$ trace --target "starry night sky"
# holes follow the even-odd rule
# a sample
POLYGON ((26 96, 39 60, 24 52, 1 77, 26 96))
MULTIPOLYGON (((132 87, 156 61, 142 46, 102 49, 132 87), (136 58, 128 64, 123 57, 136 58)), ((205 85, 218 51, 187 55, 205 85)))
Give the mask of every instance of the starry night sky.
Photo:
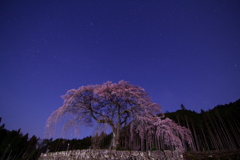
MULTIPOLYGON (((144 88, 154 102, 159 103, 163 108, 163 112, 179 110, 181 103, 188 109, 200 112, 200 109, 206 110, 211 109, 217 105, 233 102, 240 98, 240 0, 213 0, 209 1, 195 0, 168 1, 150 0, 88 0, 71 0, 67 1, 59 0, 26 0, 22 1, 14 0, 0 0, 0 116, 7 129, 14 130, 21 128, 23 133, 43 138, 45 122, 52 112, 60 107, 63 102, 60 96, 65 94, 67 90, 91 84, 102 84, 108 81, 116 82, 124 80, 144 88)), ((87 131, 83 131, 82 137, 88 135, 87 131)))

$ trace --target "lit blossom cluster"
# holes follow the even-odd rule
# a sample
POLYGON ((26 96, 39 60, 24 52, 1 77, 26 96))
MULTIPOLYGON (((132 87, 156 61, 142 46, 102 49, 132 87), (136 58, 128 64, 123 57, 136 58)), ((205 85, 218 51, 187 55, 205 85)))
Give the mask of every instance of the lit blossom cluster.
POLYGON ((168 118, 165 118, 163 114, 161 116, 143 117, 142 117, 138 120, 134 121, 131 125, 131 132, 130 130, 131 136, 130 135, 132 141, 134 136, 134 135, 138 134, 142 140, 147 139, 148 143, 152 143, 153 141, 153 136, 158 139, 164 140, 164 144, 169 145, 167 146, 172 146, 176 149, 184 150, 183 145, 184 141, 191 145, 192 143, 191 133, 190 130, 184 127, 180 126, 168 118))

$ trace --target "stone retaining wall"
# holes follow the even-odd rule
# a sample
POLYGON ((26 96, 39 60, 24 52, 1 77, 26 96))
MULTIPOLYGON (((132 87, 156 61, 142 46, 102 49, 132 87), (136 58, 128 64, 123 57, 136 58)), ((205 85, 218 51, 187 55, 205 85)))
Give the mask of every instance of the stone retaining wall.
POLYGON ((66 151, 56 152, 46 153, 42 153, 39 159, 40 160, 91 160, 150 160, 148 159, 155 160, 183 160, 183 154, 180 150, 170 151, 171 150, 159 151, 161 150, 143 152, 141 151, 126 151, 99 149, 89 149, 87 150, 80 150, 66 151))

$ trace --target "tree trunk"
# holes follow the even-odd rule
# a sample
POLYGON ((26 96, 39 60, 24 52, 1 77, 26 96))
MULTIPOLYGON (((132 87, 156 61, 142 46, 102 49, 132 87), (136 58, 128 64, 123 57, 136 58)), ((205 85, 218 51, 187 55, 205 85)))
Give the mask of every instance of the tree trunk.
POLYGON ((235 141, 238 146, 240 146, 240 140, 237 130, 237 125, 236 127, 235 123, 231 123, 234 122, 233 120, 231 121, 228 116, 226 119, 226 121, 227 125, 231 127, 230 128, 231 133, 233 133, 235 141))
POLYGON ((208 122, 210 122, 206 119, 208 118, 204 116, 204 121, 208 130, 208 132, 210 136, 210 141, 212 144, 212 146, 211 146, 213 150, 219 150, 217 143, 216 136, 213 136, 213 134, 211 130, 208 122))
POLYGON ((120 129, 118 129, 119 127, 115 128, 113 128, 113 133, 112 144, 111 149, 117 150, 115 149, 120 149, 120 137, 119 139, 120 133, 120 129))
POLYGON ((223 120, 219 114, 219 111, 218 113, 216 109, 217 118, 218 117, 223 127, 223 129, 221 127, 222 131, 224 129, 225 133, 225 136, 228 141, 229 145, 231 149, 237 148, 234 142, 234 138, 233 138, 231 133, 230 133, 228 128, 226 124, 226 121, 223 120))
POLYGON ((117 125, 116 127, 112 127, 113 133, 112 143, 112 147, 111 148, 115 150, 120 149, 120 134, 121 120, 120 110, 120 106, 118 106, 118 115, 117 119, 118 117, 117 125))
POLYGON ((205 134, 203 130, 202 125, 200 125, 200 126, 204 140, 206 146, 208 151, 210 150, 208 144, 205 134))
MULTIPOLYGON (((190 117, 191 125, 191 126, 193 133, 191 136, 192 137, 193 149, 195 151, 199 151, 199 144, 198 139, 195 128, 195 124, 194 124, 192 119, 190 117)), ((188 129, 190 129, 189 122, 188 123, 188 119, 185 114, 185 119, 188 129)))
POLYGON ((145 149, 144 139, 141 139, 141 151, 144 151, 145 149))

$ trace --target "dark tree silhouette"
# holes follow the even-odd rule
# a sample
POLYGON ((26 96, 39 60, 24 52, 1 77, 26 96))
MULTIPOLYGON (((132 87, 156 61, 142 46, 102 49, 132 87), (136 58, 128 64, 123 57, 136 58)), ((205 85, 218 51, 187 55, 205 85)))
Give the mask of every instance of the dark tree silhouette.
POLYGON ((186 127, 190 129, 192 133, 192 147, 184 146, 185 149, 196 151, 219 150, 217 151, 226 150, 233 150, 240 147, 240 124, 238 123, 240 116, 239 117, 240 107, 240 100, 237 100, 236 102, 224 105, 219 105, 212 109, 207 111, 203 111, 203 110, 199 113, 185 109, 184 110, 181 104, 181 110, 174 112, 170 113, 166 113, 166 116, 177 122, 181 125, 186 127))

